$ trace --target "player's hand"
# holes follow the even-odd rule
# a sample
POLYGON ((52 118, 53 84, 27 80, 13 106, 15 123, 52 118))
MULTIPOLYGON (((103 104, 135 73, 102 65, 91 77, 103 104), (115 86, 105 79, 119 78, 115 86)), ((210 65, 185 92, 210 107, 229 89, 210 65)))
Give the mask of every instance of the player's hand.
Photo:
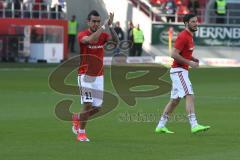
POLYGON ((108 24, 109 26, 112 25, 114 18, 114 13, 109 12, 111 13, 109 15, 108 24))
POLYGON ((199 59, 195 58, 194 57, 193 61, 199 63, 199 59))
POLYGON ((199 62, 189 61, 189 65, 193 68, 198 68, 199 66, 199 62))

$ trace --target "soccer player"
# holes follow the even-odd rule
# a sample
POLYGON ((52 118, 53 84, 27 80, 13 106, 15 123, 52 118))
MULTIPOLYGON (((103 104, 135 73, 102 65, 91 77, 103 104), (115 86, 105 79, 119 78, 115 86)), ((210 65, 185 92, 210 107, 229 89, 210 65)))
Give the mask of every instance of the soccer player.
POLYGON ((192 55, 194 48, 193 35, 197 30, 198 25, 198 21, 196 16, 192 14, 188 14, 184 16, 183 21, 185 25, 185 29, 181 32, 179 34, 175 42, 174 48, 170 56, 174 59, 172 66, 170 70, 170 75, 172 82, 172 87, 170 100, 168 104, 166 105, 162 115, 158 124, 154 132, 161 133, 174 133, 166 128, 165 126, 167 122, 170 115, 179 103, 182 98, 185 98, 186 102, 186 110, 191 127, 191 132, 196 133, 202 131, 208 130, 211 126, 205 126, 198 124, 195 113, 194 100, 194 95, 191 83, 188 76, 188 70, 190 65, 193 69, 199 67, 199 60, 192 55))
POLYGON ((88 121, 89 117, 95 114, 100 111, 101 106, 103 102, 103 87, 104 83, 103 74, 103 68, 104 46, 105 43, 111 40, 118 43, 117 35, 112 27, 112 23, 114 18, 114 14, 110 12, 108 19, 105 20, 103 25, 100 25, 101 21, 101 17, 97 11, 93 10, 88 14, 87 21, 88 25, 88 29, 78 33, 78 40, 80 48, 81 57, 79 70, 78 74, 78 84, 80 89, 81 95, 81 102, 84 106, 80 114, 73 114, 73 125, 72 129, 75 134, 77 134, 77 140, 82 141, 90 141, 87 137, 85 129, 88 121), (108 33, 104 32, 108 27, 110 31, 111 37, 108 33))

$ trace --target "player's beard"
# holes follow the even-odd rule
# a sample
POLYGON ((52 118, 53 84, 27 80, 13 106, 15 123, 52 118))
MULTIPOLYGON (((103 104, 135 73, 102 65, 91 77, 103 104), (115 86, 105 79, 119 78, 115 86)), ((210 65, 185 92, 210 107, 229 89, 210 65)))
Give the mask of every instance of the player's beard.
POLYGON ((90 28, 91 32, 96 32, 98 30, 95 28, 90 28))
POLYGON ((192 27, 188 26, 188 29, 192 32, 196 32, 198 30, 197 27, 197 25, 195 29, 192 27))
POLYGON ((90 27, 91 32, 96 32, 98 30, 99 26, 94 26, 90 27))

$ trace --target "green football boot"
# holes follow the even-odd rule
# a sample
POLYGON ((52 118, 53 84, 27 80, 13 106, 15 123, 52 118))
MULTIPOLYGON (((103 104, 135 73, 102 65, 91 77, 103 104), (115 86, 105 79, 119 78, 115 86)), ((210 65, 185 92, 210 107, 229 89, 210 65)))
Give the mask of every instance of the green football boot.
POLYGON ((163 128, 156 128, 155 131, 157 133, 163 133, 171 134, 175 133, 169 130, 165 127, 161 127, 163 128))
POLYGON ((195 126, 197 127, 191 128, 191 132, 194 133, 196 133, 208 130, 209 128, 210 130, 210 126, 205 126, 197 124, 199 125, 195 126))

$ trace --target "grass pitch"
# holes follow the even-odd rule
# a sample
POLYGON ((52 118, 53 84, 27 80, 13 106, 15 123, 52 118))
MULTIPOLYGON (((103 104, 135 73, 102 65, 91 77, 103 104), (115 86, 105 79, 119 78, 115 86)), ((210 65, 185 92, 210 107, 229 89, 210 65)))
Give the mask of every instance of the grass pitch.
MULTIPOLYGON (((70 99, 74 100, 71 111, 80 111, 79 97, 57 93, 48 87, 48 75, 57 67, 53 65, 0 64, 0 160, 68 160, 94 160, 98 159, 103 160, 123 160, 127 159, 134 160, 144 159, 151 160, 159 159, 184 160, 238 160, 240 147, 240 127, 239 123, 240 111, 240 68, 206 68, 191 70, 190 75, 196 97, 196 105, 197 117, 200 124, 209 125, 213 127, 207 132, 195 135, 190 134, 190 127, 185 116, 184 100, 178 107, 174 115, 168 124, 168 128, 176 133, 172 135, 160 135, 153 133, 161 113, 169 98, 169 94, 158 97, 137 99, 137 105, 134 107, 130 107, 118 97, 120 102, 117 108, 111 113, 89 122, 87 132, 91 142, 87 143, 76 142, 75 137, 71 131, 71 123, 62 121, 56 118, 54 111, 56 103, 63 99, 70 99)), ((109 69, 106 67, 105 78, 105 86, 106 90, 111 92, 117 96, 110 80, 109 69)), ((68 78, 67 82, 71 83, 76 85, 76 74, 74 71, 68 78)), ((167 73, 164 78, 169 81, 167 73)))

